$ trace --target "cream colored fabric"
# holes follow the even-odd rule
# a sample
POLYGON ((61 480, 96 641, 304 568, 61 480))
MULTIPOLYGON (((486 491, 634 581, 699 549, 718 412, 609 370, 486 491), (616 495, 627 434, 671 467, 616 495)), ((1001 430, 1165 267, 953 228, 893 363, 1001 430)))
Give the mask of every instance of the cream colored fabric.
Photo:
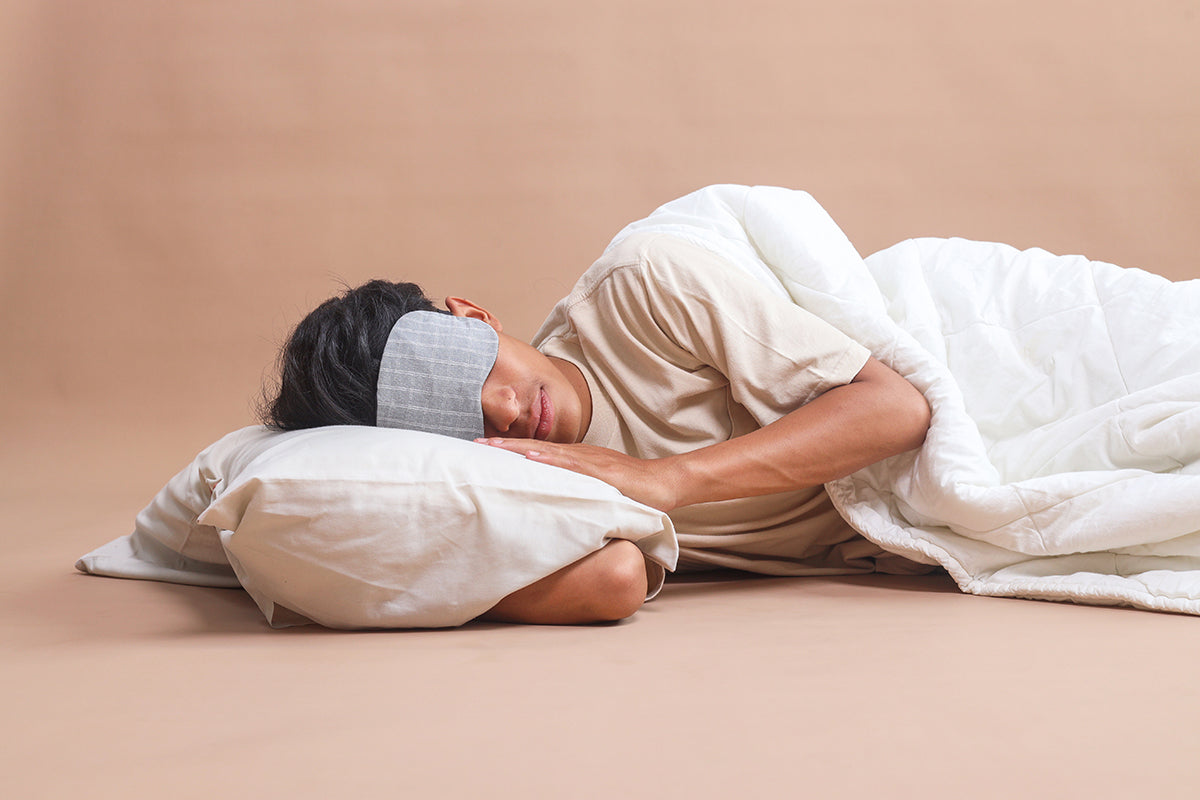
POLYGON ((637 542, 653 567, 650 597, 662 586, 663 568, 675 567, 675 545, 667 516, 627 498, 599 480, 523 459, 510 453, 450 437, 397 429, 334 426, 280 434, 254 425, 231 433, 207 448, 163 487, 137 518, 136 530, 79 559, 77 569, 94 574, 216 586, 243 586, 274 627, 316 622, 332 628, 455 626, 478 616, 505 596, 585 556, 615 537, 637 542))
MULTIPOLYGON (((593 415, 585 442, 649 459, 684 452, 742 435, 772 422, 829 389, 852 380, 870 355, 866 349, 781 295, 774 294, 715 254, 669 235, 633 235, 606 252, 555 308, 533 343, 545 353, 572 361, 582 369, 592 393, 593 415)), ((805 575, 868 571, 923 571, 927 568, 888 553, 857 535, 837 514, 822 486, 785 493, 689 506, 671 513, 680 545, 680 568, 722 566, 772 574, 805 575)))

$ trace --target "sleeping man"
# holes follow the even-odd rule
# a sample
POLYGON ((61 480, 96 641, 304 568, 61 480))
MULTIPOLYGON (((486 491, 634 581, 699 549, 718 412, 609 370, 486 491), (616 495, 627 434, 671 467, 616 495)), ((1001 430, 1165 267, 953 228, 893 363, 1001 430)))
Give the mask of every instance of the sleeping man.
MULTIPOLYGON (((684 238, 653 232, 628 235, 611 246, 553 311, 531 345, 505 335, 499 318, 470 300, 449 296, 440 310, 414 284, 373 281, 325 302, 299 323, 282 350, 279 388, 265 414, 268 425, 283 430, 350 424, 405 428, 467 439, 598 478, 629 497, 668 513, 676 527, 682 570, 726 567, 774 575, 822 575, 870 572, 921 573, 932 568, 886 550, 858 534, 837 512, 822 485, 922 445, 930 423, 930 408, 921 392, 855 341, 795 303, 748 278, 721 256, 684 238)), ((580 623, 629 617, 662 582, 662 570, 629 541, 617 540, 504 599, 485 615, 489 619, 538 623, 580 623)))
POLYGON ((477 618, 575 624, 628 617, 661 588, 666 571, 729 568, 769 575, 912 574, 943 568, 963 591, 979 595, 1121 605, 1200 615, 1200 280, 1173 282, 1151 273, 1076 256, 961 239, 912 238, 863 258, 814 197, 785 188, 717 185, 678 198, 623 228, 527 345, 508 336, 494 314, 458 296, 439 309, 414 284, 373 281, 322 304, 298 325, 280 354, 281 375, 258 425, 231 432, 196 455, 137 516, 135 530, 78 559, 84 573, 245 588, 274 627, 315 622, 337 628, 448 627, 477 618))
MULTIPOLYGON (((829 215, 804 191, 721 184, 673 200, 622 230, 527 345, 505 335, 496 316, 469 300, 450 296, 441 311, 410 284, 372 282, 327 302, 300 323, 281 355, 281 384, 265 415, 270 426, 287 430, 329 425, 376 425, 448 435, 595 478, 670 516, 682 571, 725 567, 771 575, 825 575, 868 572, 919 573, 943 567, 964 592, 1200 613, 1200 280, 1178 282, 1086 258, 961 239, 911 239, 863 259, 829 215)), ((484 599, 490 619, 537 622, 580 622, 628 617, 662 584, 662 555, 619 539, 484 599)))

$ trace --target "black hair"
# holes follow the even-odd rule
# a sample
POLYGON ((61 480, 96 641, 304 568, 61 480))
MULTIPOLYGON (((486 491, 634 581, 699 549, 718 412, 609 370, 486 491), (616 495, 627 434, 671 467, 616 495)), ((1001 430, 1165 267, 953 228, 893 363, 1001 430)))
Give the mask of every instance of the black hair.
POLYGON ((436 307, 416 284, 373 280, 326 301, 309 313, 294 329, 280 351, 277 362, 278 377, 273 398, 270 387, 265 391, 260 413, 263 423, 276 430, 295 430, 330 425, 376 425, 376 387, 383 351, 391 329, 403 314, 419 310, 448 313, 436 307))

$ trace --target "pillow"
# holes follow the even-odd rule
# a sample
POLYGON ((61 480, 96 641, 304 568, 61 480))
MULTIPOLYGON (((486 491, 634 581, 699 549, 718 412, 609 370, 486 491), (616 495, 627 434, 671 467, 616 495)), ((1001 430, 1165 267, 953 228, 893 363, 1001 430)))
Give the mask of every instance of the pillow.
POLYGON ((200 452, 190 464, 175 475, 136 517, 133 532, 109 543, 79 559, 75 566, 83 572, 114 577, 147 579, 197 585, 240 587, 226 556, 217 529, 196 522, 212 501, 214 489, 222 485, 225 476, 235 476, 253 459, 293 434, 276 433, 263 426, 252 426, 230 433, 200 452))
POLYGON ((629 499, 601 481, 472 442, 418 432, 367 427, 328 427, 282 434, 254 426, 230 434, 202 452, 191 465, 174 477, 138 517, 134 533, 82 558, 77 566, 84 571, 215 585, 214 573, 233 578, 250 593, 273 626, 313 622, 336 628, 454 626, 473 619, 507 595, 589 554, 613 537, 635 541, 653 564, 673 570, 679 549, 667 515, 629 499), (115 568, 114 553, 136 563, 115 568))

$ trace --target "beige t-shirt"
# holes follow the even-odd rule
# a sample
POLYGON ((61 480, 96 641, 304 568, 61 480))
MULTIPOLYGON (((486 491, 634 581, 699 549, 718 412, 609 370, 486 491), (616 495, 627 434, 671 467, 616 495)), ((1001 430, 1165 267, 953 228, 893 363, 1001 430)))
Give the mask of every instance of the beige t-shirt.
MULTIPOLYGON (((584 441, 646 459, 690 451, 748 433, 775 420, 833 387, 850 382, 867 361, 869 351, 786 298, 775 295, 717 254, 665 234, 635 234, 605 253, 581 278, 571 293, 558 303, 533 342, 541 352, 567 360, 581 368, 592 395, 592 418, 584 441)), ((775 494, 687 506, 669 513, 679 534, 680 570, 727 567, 769 574, 805 575, 879 571, 921 572, 929 569, 887 552, 860 536, 838 515, 822 486, 775 494)))

